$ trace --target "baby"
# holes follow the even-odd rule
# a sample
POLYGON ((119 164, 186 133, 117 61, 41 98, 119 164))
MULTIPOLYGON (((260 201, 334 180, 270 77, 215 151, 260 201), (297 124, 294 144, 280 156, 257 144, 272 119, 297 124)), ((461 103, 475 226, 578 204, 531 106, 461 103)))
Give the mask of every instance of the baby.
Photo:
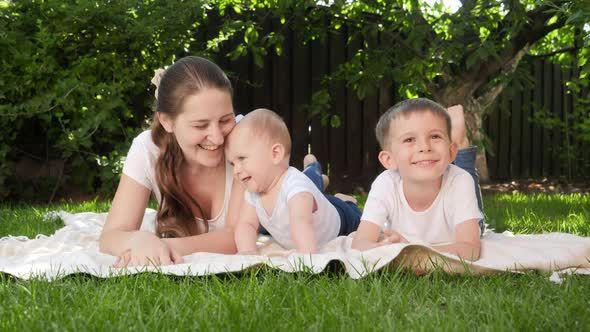
POLYGON ((306 169, 305 174, 294 168, 289 166, 291 143, 289 132, 283 120, 274 112, 264 109, 258 109, 247 114, 234 128, 226 140, 226 157, 234 169, 234 176, 246 187, 245 198, 246 202, 235 230, 235 240, 239 254, 258 254, 256 242, 259 227, 261 224, 277 242, 286 249, 294 249, 302 253, 316 253, 319 247, 340 235, 346 235, 356 230, 360 221, 361 212, 352 201, 345 201, 333 196, 324 195, 318 187, 322 182, 318 162, 312 162, 306 169), (315 181, 309 178, 317 175, 315 181))
POLYGON ((457 145, 451 141, 451 120, 446 110, 439 104, 424 98, 418 98, 400 102, 392 107, 381 116, 376 127, 376 134, 382 150, 379 154, 379 160, 386 169, 373 183, 361 219, 361 223, 352 244, 353 249, 365 250, 390 243, 407 242, 425 242, 440 251, 454 254, 464 259, 473 261, 480 258, 480 230, 479 221, 483 218, 474 189, 474 182, 470 174, 458 167, 451 164, 457 154, 457 145), (386 237, 380 241, 381 229, 386 237))

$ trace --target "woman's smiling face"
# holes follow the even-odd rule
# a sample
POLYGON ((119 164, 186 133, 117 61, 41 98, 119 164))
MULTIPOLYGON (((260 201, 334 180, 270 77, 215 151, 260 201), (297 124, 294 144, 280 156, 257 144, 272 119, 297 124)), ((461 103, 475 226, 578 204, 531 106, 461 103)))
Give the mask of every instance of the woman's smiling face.
POLYGON ((176 118, 171 119, 164 114, 160 114, 160 121, 167 131, 173 133, 183 153, 185 160, 191 165, 210 167, 218 166, 224 159, 224 145, 226 137, 235 125, 235 119, 231 94, 223 90, 212 88, 205 88, 197 94, 186 97, 180 112, 176 118))

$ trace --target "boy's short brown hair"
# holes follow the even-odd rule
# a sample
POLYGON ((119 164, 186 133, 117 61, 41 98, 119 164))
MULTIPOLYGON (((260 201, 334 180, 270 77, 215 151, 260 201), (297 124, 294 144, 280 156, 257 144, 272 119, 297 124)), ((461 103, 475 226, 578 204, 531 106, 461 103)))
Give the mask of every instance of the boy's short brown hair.
POLYGON ((447 133, 450 140, 451 134, 451 119, 446 109, 438 103, 426 98, 415 98, 402 101, 389 108, 379 119, 375 129, 376 137, 382 150, 386 150, 389 144, 391 122, 401 115, 408 115, 416 112, 429 111, 438 116, 444 118, 446 125, 447 133))

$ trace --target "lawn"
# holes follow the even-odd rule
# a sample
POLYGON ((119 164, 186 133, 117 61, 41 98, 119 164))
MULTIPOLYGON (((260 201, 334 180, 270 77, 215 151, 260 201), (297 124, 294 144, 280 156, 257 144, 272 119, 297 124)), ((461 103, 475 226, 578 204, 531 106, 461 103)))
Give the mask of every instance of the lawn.
MULTIPOLYGON (((381 271, 360 280, 351 280, 339 266, 334 266, 318 276, 302 273, 291 274, 265 268, 259 268, 240 273, 205 277, 177 277, 147 273, 108 279, 101 279, 84 275, 75 275, 51 282, 39 279, 24 281, 0 274, 0 330, 185 330, 189 329, 274 330, 480 330, 589 330, 590 323, 590 277, 570 276, 561 284, 552 283, 546 275, 537 273, 511 274, 484 277, 468 276, 450 276, 438 271, 422 277, 403 271, 381 271)), ((488 221, 498 229, 527 234, 558 231, 590 236, 590 197, 586 195, 515 195, 485 196, 485 208, 488 221)), ((108 202, 88 202, 83 204, 64 203, 47 207, 0 205, 0 236, 50 234, 63 224, 42 220, 46 211, 63 209, 70 212, 93 211, 107 211, 108 202)))

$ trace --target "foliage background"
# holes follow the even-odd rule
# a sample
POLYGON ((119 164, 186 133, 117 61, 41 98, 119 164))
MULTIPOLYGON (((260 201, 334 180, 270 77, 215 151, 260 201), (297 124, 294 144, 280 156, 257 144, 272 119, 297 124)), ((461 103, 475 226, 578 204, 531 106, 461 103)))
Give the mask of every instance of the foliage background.
MULTIPOLYGON (((324 88, 310 99, 310 111, 322 114, 330 103, 330 85, 342 81, 363 97, 395 78, 400 96, 411 97, 420 94, 437 95, 429 83, 450 80, 453 72, 467 69, 498 56, 504 41, 489 34, 499 29, 502 18, 541 6, 552 6, 548 1, 521 1, 514 9, 505 1, 464 1, 465 12, 447 13, 440 1, 429 7, 418 1, 316 1, 224 0, 210 1, 152 0, 88 1, 87 0, 0 1, 0 58, 3 64, 0 79, 0 162, 0 198, 32 199, 38 197, 53 199, 57 192, 112 192, 117 182, 125 155, 133 137, 145 127, 150 120, 153 88, 148 85, 154 70, 187 54, 208 56, 216 61, 225 58, 235 60, 248 54, 259 66, 270 53, 281 55, 285 32, 290 29, 297 32, 301 43, 323 39, 346 24, 357 25, 359 33, 367 40, 378 32, 387 34, 403 47, 363 45, 354 57, 324 78, 324 88), (270 32, 263 29, 268 20, 277 20, 282 24, 270 32), (466 15, 478 15, 486 20, 470 21, 466 15), (477 36, 464 36, 476 28, 477 36), (418 21, 416 13, 426 18, 425 22, 418 21)), ((554 1, 555 22, 563 19, 563 28, 551 31, 530 49, 538 53, 549 53, 556 49, 574 44, 574 52, 555 52, 552 60, 582 68, 581 76, 569 84, 573 92, 588 84, 588 35, 582 28, 590 11, 587 2, 554 1)), ((587 108, 579 108, 579 136, 590 139, 587 108)), ((503 84, 516 76, 512 74, 494 77, 494 84, 503 84)), ((564 126, 547 115, 540 119, 550 126, 564 126)), ((502 28, 505 34, 516 33, 518 26, 502 28)))
POLYGON ((57 176, 47 178, 48 183, 36 183, 35 187, 14 177, 16 161, 25 156, 39 161, 62 160, 64 168, 61 181, 80 191, 110 191, 118 180, 124 157, 132 139, 145 125, 151 114, 152 93, 149 84, 154 69, 173 61, 176 56, 207 48, 203 41, 194 41, 193 32, 208 21, 203 6, 188 6, 181 1, 50 1, 5 2, 0 15, 0 56, 2 61, 0 118, 4 124, 0 136, 0 188, 0 197, 17 193, 21 197, 32 197, 32 191, 52 192, 57 176))

